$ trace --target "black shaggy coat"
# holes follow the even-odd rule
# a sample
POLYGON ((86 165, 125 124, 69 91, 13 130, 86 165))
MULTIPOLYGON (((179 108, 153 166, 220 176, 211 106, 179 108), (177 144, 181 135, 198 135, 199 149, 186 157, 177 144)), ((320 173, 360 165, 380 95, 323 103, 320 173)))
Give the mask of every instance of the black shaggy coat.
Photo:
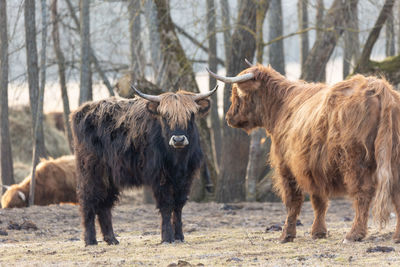
MULTIPOLYGON (((162 216, 162 242, 171 242, 184 239, 182 231, 181 210, 187 200, 192 180, 196 176, 202 161, 202 153, 199 142, 199 136, 194 120, 196 111, 202 111, 201 104, 193 101, 186 110, 186 122, 173 112, 183 112, 179 102, 176 110, 169 110, 170 114, 165 115, 158 112, 164 108, 162 102, 152 110, 152 102, 142 99, 125 100, 114 98, 84 104, 71 115, 74 138, 74 144, 77 167, 78 197, 80 204, 85 233, 84 237, 86 245, 97 244, 94 223, 97 214, 104 240, 109 244, 119 244, 113 233, 111 217, 111 210, 122 188, 147 185, 152 188, 156 202, 162 216), (172 133, 186 134, 190 145, 181 149, 175 149, 167 143, 172 133), (176 124, 170 124, 175 119, 176 124)), ((171 101, 180 101, 175 97, 171 101)), ((209 100, 205 102, 209 107, 209 100)))

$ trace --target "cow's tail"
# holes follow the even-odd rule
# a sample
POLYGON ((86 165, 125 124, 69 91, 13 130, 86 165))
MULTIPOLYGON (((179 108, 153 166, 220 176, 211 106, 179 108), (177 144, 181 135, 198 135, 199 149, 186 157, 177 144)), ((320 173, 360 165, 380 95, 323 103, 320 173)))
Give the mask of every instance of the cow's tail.
POLYGON ((373 208, 373 214, 374 218, 381 226, 385 226, 388 221, 391 210, 391 197, 394 175, 393 177, 392 163, 392 159, 396 151, 393 150, 393 134, 399 134, 393 132, 398 130, 394 129, 392 114, 395 102, 394 97, 391 92, 390 85, 385 81, 381 81, 376 83, 376 92, 380 99, 380 116, 376 139, 374 144, 375 150, 375 157, 377 166, 376 169, 376 173, 377 185, 373 208))

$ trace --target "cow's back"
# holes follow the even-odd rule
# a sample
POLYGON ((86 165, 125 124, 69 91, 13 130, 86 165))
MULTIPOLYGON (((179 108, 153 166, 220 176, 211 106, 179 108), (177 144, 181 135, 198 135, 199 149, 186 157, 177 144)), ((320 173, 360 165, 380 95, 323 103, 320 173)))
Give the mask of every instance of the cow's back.
POLYGON ((36 173, 35 202, 36 205, 45 205, 64 202, 70 202, 77 203, 76 190, 76 175, 75 160, 74 156, 65 156, 54 160, 43 161, 37 166, 36 173))
MULTIPOLYGON (((132 186, 139 186, 143 184, 143 181, 148 181, 147 177, 158 175, 161 170, 161 160, 162 154, 157 147, 161 140, 161 129, 157 120, 146 109, 147 100, 139 99, 133 99, 129 100, 112 97, 110 98, 84 104, 71 115, 71 119, 74 138, 74 147, 78 168, 84 169, 83 165, 90 165, 92 161, 96 161, 97 167, 95 171, 99 173, 92 177, 99 177, 95 179, 112 178, 113 182, 117 187, 132 186)), ((90 176, 84 176, 83 179, 90 176)))

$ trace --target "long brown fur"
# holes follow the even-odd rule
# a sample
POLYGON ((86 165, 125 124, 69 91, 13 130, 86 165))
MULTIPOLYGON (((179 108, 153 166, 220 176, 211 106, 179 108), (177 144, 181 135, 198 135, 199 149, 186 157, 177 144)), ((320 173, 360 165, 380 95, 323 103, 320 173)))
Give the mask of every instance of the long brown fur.
POLYGON ((183 91, 179 91, 176 93, 165 93, 160 96, 162 99, 158 108, 159 113, 164 117, 165 117, 170 125, 171 129, 175 129, 178 125, 183 126, 185 130, 188 122, 192 114, 196 114, 199 108, 199 106, 192 98, 191 94, 187 92, 183 91))
MULTIPOLYGON (((64 202, 73 203, 77 203, 76 190, 76 173, 75 160, 74 156, 65 156, 55 159, 41 160, 36 169, 36 175, 35 196, 34 205, 43 205, 56 204, 64 202)), ((2 208, 26 207, 29 196, 31 177, 27 176, 21 183, 13 185, 5 192, 1 199, 2 208), (18 191, 22 192, 25 196, 25 201, 18 196, 18 191)))
MULTIPOLYGON (((275 171, 275 185, 288 209, 288 216, 282 236, 282 242, 292 241, 295 236, 295 220, 299 214, 304 192, 310 193, 315 215, 312 232, 313 238, 326 237, 325 215, 329 197, 348 195, 353 198, 356 214, 352 229, 345 239, 351 241, 361 240, 366 235, 368 212, 371 201, 375 195, 373 213, 375 218, 381 225, 387 223, 392 201, 395 206, 398 217, 400 216, 400 198, 396 196, 400 189, 399 177, 400 133, 400 96, 386 80, 375 77, 365 77, 360 74, 331 86, 319 83, 307 83, 303 81, 290 81, 270 67, 259 65, 244 70, 241 74, 254 72, 255 79, 233 85, 231 98, 232 104, 226 116, 228 122, 231 126, 242 128, 248 132, 257 127, 264 127, 272 140, 270 159, 275 171)), ((400 219, 393 238, 400 242, 400 219)))

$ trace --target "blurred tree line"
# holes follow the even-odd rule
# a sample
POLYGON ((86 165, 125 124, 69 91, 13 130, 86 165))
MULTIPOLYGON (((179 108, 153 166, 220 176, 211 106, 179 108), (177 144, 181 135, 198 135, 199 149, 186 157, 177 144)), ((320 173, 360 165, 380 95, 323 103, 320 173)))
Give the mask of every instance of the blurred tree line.
MULTIPOLYGON (((356 73, 383 75, 394 84, 400 84, 400 29, 396 14, 400 14, 400 4, 393 0, 382 0, 370 1, 376 8, 375 23, 371 28, 360 30, 360 9, 363 3, 357 0, 286 0, 245 0, 233 1, 223 0, 189 1, 195 6, 201 4, 206 12, 197 23, 202 25, 207 38, 201 39, 178 23, 181 18, 171 10, 171 0, 115 0, 111 1, 69 0, 21 0, 20 7, 24 12, 26 63, 26 73, 32 119, 32 135, 35 139, 32 160, 32 174, 40 157, 47 157, 43 131, 43 112, 46 69, 53 65, 57 67, 57 78, 61 94, 65 133, 73 153, 71 129, 69 124, 70 102, 75 100, 68 97, 68 73, 72 70, 79 72, 79 104, 93 99, 93 83, 101 82, 111 97, 115 92, 124 97, 134 97, 129 87, 130 82, 146 93, 156 94, 181 88, 193 92, 199 92, 194 65, 208 66, 212 71, 225 71, 227 76, 233 76, 249 66, 244 59, 271 65, 282 74, 286 75, 285 50, 285 40, 297 36, 299 40, 298 50, 300 69, 300 78, 307 81, 322 82, 326 80, 326 68, 339 44, 343 52, 343 78, 356 73), (115 17, 115 23, 127 20, 126 31, 129 37, 129 63, 111 63, 101 57, 91 37, 96 30, 96 23, 91 23, 91 11, 104 4, 119 5, 126 17, 115 17), (296 4, 298 29, 285 35, 284 30, 288 22, 284 20, 285 4, 296 4), (371 59, 372 51, 380 37, 385 40, 385 59, 381 61, 371 59), (188 43, 196 51, 202 51, 200 58, 192 55, 186 47, 188 43), (360 37, 361 33, 368 36, 365 41, 360 37), (116 77, 120 77, 114 88, 113 84, 116 77), (36 19, 36 12, 40 12, 40 19, 36 19), (70 41, 66 48, 65 39, 70 41), (36 46, 40 41, 40 51, 36 46), (223 53, 217 48, 222 46, 223 53)), ((263 130, 256 130, 250 136, 239 130, 230 128, 218 111, 222 107, 224 115, 230 104, 230 84, 225 84, 221 100, 217 94, 213 95, 213 106, 208 119, 200 119, 198 123, 205 160, 201 175, 203 179, 196 179, 191 196, 194 201, 213 200, 220 202, 271 200, 271 170, 266 163, 270 141, 263 130), (213 193, 208 193, 203 189, 211 182, 215 189, 213 193)), ((9 55, 22 48, 9 47, 13 26, 9 24, 7 13, 8 0, 0 0, 0 123, 0 136, 1 182, 6 185, 14 183, 12 155, 9 128, 9 55)), ((217 82, 213 79, 209 79, 209 88, 213 88, 217 82)), ((151 198, 145 193, 148 202, 151 198)), ((118 47, 118 39, 114 45, 118 47)))

